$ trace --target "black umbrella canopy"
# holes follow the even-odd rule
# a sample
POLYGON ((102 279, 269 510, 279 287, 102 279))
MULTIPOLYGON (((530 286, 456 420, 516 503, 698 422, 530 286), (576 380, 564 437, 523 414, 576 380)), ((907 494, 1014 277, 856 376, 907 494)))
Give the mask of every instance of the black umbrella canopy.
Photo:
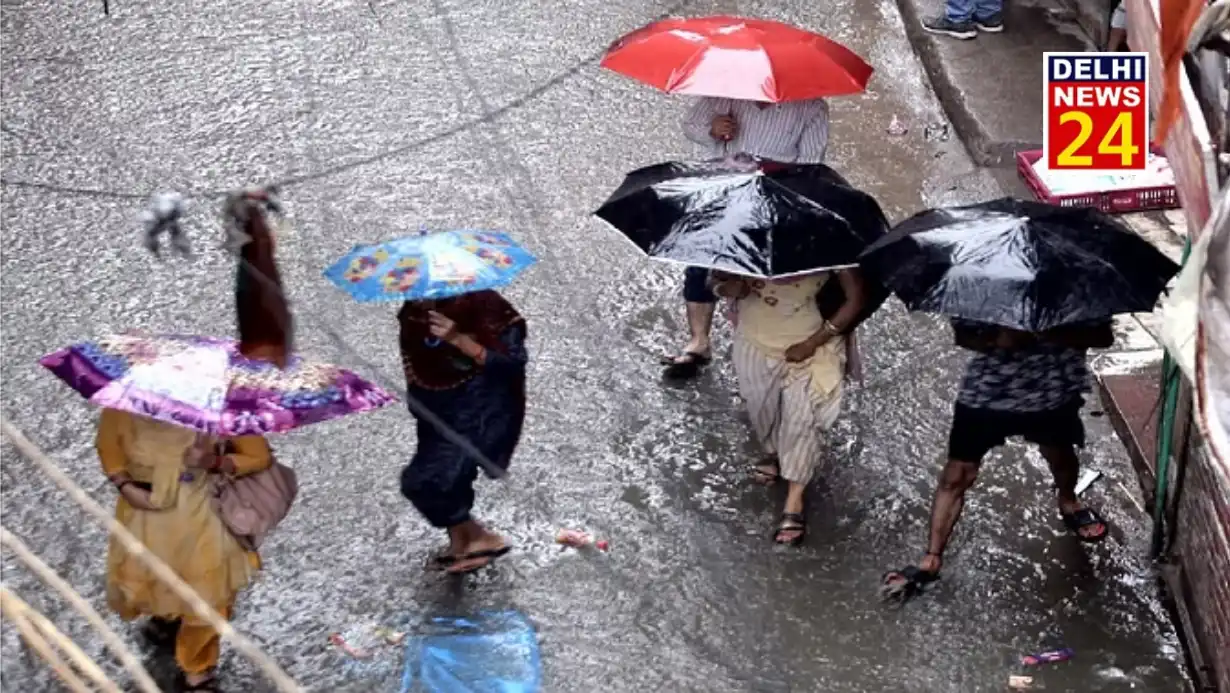
POLYGON ((1178 272, 1178 265, 1132 231, 1110 217, 1092 208, 1068 208, 1007 198, 963 207, 928 210, 906 220, 865 251, 860 262, 868 274, 891 288, 911 309, 931 312, 1038 333, 1062 325, 1104 320, 1121 313, 1151 311, 1169 280, 1178 272))
MULTIPOLYGON (((877 200, 872 196, 852 186, 840 173, 824 164, 786 164, 764 162, 761 169, 773 180, 844 218, 856 234, 869 246, 889 233, 890 225, 877 200)), ((868 277, 865 283, 864 308, 846 330, 852 330, 872 315, 884 304, 891 292, 888 287, 868 277)), ((823 316, 829 319, 842 307, 846 297, 838 281, 825 282, 818 298, 818 305, 823 316)))
MULTIPOLYGON (((836 205, 831 210, 797 191, 805 176, 784 166, 763 171, 756 160, 742 159, 692 163, 668 162, 632 171, 611 197, 595 212, 651 257, 748 276, 777 277, 857 264, 858 255, 876 234, 857 230, 836 205)), ((882 232, 888 228, 881 212, 878 220, 864 222, 870 228, 879 223, 882 232)), ((870 197, 852 188, 843 187, 849 196, 870 197)), ((864 200, 857 205, 848 204, 849 209, 868 209, 864 200)), ((838 191, 829 194, 836 200, 838 191)))
POLYGON ((869 245, 885 236, 890 231, 890 224, 878 202, 874 197, 850 184, 840 173, 825 164, 784 164, 765 162, 761 168, 772 180, 845 219, 855 233, 869 245))

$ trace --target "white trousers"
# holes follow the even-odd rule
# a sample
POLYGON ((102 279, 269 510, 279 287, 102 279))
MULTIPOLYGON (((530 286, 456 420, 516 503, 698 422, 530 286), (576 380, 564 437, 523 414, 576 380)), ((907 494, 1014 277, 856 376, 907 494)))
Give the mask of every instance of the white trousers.
POLYGON ((805 484, 810 481, 819 462, 825 431, 832 426, 840 412, 843 390, 841 385, 827 395, 818 393, 807 370, 785 361, 771 358, 745 340, 735 338, 733 349, 733 357, 740 393, 746 404, 754 431, 765 452, 778 457, 781 477, 788 481, 805 484))

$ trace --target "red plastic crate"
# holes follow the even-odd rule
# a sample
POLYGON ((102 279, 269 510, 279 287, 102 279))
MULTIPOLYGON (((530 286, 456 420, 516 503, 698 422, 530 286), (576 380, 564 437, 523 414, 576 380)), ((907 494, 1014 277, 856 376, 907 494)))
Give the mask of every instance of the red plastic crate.
POLYGON ((1038 200, 1059 206, 1070 207, 1094 207, 1106 213, 1119 213, 1178 208, 1180 205, 1175 185, 1124 189, 1110 192, 1084 193, 1063 195, 1053 194, 1033 169, 1033 164, 1043 156, 1042 149, 1016 153, 1018 172, 1038 200))

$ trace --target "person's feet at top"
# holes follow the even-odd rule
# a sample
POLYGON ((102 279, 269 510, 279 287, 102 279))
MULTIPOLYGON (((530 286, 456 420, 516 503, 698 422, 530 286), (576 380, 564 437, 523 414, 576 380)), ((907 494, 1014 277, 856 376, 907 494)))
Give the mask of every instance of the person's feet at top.
POLYGON ((990 33, 1001 33, 1004 28, 1002 17, 1003 5, 1002 0, 948 0, 944 14, 922 20, 922 27, 929 32, 963 40, 975 39, 979 32, 990 33))

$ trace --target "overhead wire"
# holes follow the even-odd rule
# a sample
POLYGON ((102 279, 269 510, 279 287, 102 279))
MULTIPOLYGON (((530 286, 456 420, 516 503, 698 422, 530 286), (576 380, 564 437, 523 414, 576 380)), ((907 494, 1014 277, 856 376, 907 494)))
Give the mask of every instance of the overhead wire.
POLYGON ((0 413, 0 432, 21 454, 34 463, 82 509, 97 522, 105 527, 113 539, 121 544, 131 557, 139 562, 186 604, 194 616, 202 620, 256 665, 281 693, 305 693, 304 689, 297 683, 267 654, 253 641, 236 630, 168 565, 148 550, 141 541, 93 499, 52 461, 47 455, 4 416, 0 413))
POLYGON ((0 614, 11 620, 29 647, 36 652, 68 688, 74 693, 93 693, 92 687, 85 683, 77 674, 61 657, 48 639, 54 640, 59 647, 59 652, 63 652, 74 658, 74 654, 65 650, 77 647, 44 619, 36 618, 41 615, 6 587, 0 584, 0 614))
MULTIPOLYGON (((483 115, 427 138, 368 157, 300 176, 287 177, 259 187, 267 189, 275 188, 280 190, 397 156, 495 120, 505 113, 529 102, 601 58, 605 53, 605 49, 587 56, 567 69, 501 107, 493 108, 477 90, 477 86, 465 63, 458 54, 461 69, 483 106, 483 115)), ((411 395, 405 393, 407 403, 415 414, 429 423, 479 463, 487 474, 495 478, 503 477, 505 471, 480 452, 477 447, 458 433, 411 395)), ((371 370, 373 379, 388 390, 399 391, 400 387, 392 384, 379 368, 355 349, 324 319, 318 319, 306 312, 337 348, 371 370)), ((36 189, 49 192, 116 199, 149 199, 148 195, 0 179, 0 185, 36 189)), ((541 212, 528 195, 519 199, 505 186, 501 186, 512 204, 510 208, 521 214, 524 226, 533 227, 542 223, 541 212), (529 217, 521 210, 527 206, 532 209, 537 219, 529 217)), ((285 294, 270 279, 247 263, 236 250, 231 249, 233 256, 263 282, 285 298, 285 294)), ((185 198, 214 198, 229 195, 232 191, 207 190, 181 193, 185 198)), ((659 19, 680 11, 692 1, 684 0, 673 5, 660 14, 659 19)), ((449 21, 448 32, 452 52, 457 53, 455 38, 449 21)), ((487 159, 489 164, 507 173, 506 165, 487 159)), ((570 295, 570 304, 586 297, 578 293, 570 295)), ((570 309, 570 313, 586 319, 587 313, 570 309)), ((495 138, 507 148, 508 144, 496 133, 495 138)), ((524 171, 524 162, 517 162, 518 166, 524 171)), ((532 181, 526 174, 526 178, 532 188, 532 181)))
POLYGON ((0 527, 0 544, 11 551, 22 563, 45 583, 50 586, 94 628, 105 644, 117 657, 133 679, 140 691, 144 693, 161 693, 159 688, 143 665, 127 647, 117 633, 108 626, 104 619, 76 590, 45 563, 23 542, 6 528, 0 527))

